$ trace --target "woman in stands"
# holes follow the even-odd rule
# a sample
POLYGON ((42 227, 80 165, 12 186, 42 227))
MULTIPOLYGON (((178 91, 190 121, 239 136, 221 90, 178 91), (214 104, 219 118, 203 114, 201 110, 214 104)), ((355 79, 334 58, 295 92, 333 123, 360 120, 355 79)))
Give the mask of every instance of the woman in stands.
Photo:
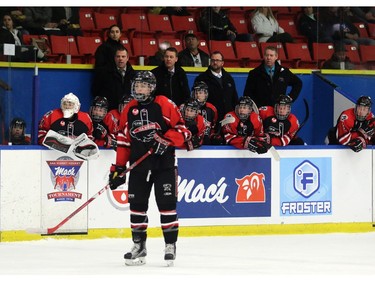
POLYGON ((116 67, 114 59, 117 49, 122 46, 120 39, 122 35, 120 27, 117 25, 112 25, 107 32, 107 37, 106 41, 101 44, 97 49, 95 53, 95 67, 94 65, 95 70, 110 70, 116 67))
POLYGON ((292 37, 289 33, 285 32, 283 28, 279 26, 279 25, 270 7, 258 7, 255 11, 251 19, 252 28, 258 37, 258 42, 279 42, 286 43, 288 42, 293 43, 294 41, 292 37))

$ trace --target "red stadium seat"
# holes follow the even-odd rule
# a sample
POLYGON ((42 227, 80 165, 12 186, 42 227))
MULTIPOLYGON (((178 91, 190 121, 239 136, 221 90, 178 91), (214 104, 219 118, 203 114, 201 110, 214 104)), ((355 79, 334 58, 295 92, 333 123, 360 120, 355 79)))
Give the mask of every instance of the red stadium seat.
POLYGON ((288 59, 293 60, 294 60, 294 68, 300 68, 317 69, 318 67, 318 62, 313 60, 312 60, 307 43, 285 43, 286 50, 288 59))
POLYGON ((258 48, 257 42, 245 42, 235 41, 234 43, 234 47, 236 51, 237 58, 241 60, 242 62, 242 66, 245 67, 257 67, 262 61, 262 57, 259 51, 259 46, 258 48))
POLYGON ((152 14, 147 14, 147 16, 149 24, 150 31, 151 31, 155 32, 155 37, 158 37, 163 36, 164 38, 168 37, 169 38, 180 38, 179 34, 173 30, 172 25, 170 19, 168 15, 152 14))
POLYGON ((88 11, 81 11, 80 9, 79 16, 80 26, 84 36, 97 36, 101 33, 100 32, 97 28, 96 30, 95 23, 93 17, 93 13, 88 11))
POLYGON ((320 69, 324 62, 325 61, 331 58, 334 52, 334 47, 332 43, 318 43, 314 42, 312 45, 313 55, 313 59, 319 62, 319 67, 320 69))
POLYGON ((158 47, 162 42, 167 41, 172 45, 170 46, 176 48, 178 52, 182 51, 183 49, 183 45, 181 40, 180 39, 172 38, 168 38, 160 37, 157 39, 158 43, 158 47))
POLYGON ((61 36, 51 35, 50 40, 52 55, 57 55, 58 57, 57 63, 66 63, 67 61, 67 55, 71 55, 71 62, 81 64, 79 63, 84 63, 84 59, 82 55, 79 54, 76 41, 74 36, 61 36))
POLYGON ((155 54, 158 50, 158 46, 157 41, 155 38, 136 38, 136 37, 132 39, 133 55, 137 57, 143 56, 143 57, 147 58, 147 57, 155 55, 155 54))
POLYGON ((209 55, 210 55, 210 50, 206 40, 200 39, 199 42, 198 48, 205 52, 209 55))
POLYGON ((295 24, 294 20, 288 19, 280 19, 279 21, 278 19, 279 26, 283 28, 285 32, 289 33, 293 38, 295 41, 296 42, 300 42, 302 43, 307 42, 307 38, 299 33, 299 32, 295 24))
POLYGON ((373 45, 361 45, 360 48, 360 56, 362 61, 365 65, 367 69, 372 70, 374 70, 375 68, 375 46, 373 45))
POLYGON ((353 23, 354 26, 356 26, 359 32, 359 37, 368 38, 369 36, 369 34, 365 23, 353 23))
POLYGON ((96 12, 94 14, 94 18, 96 29, 102 30, 106 29, 115 24, 117 24, 117 19, 115 15, 113 14, 104 14, 96 12))
POLYGON ((77 43, 79 54, 84 56, 84 63, 90 64, 94 64, 95 62, 95 54, 97 47, 101 45, 102 43, 101 37, 97 36, 91 37, 84 37, 78 36, 77 39, 77 43))
POLYGON ((154 37, 154 32, 150 32, 149 26, 146 14, 138 14, 134 13, 134 14, 123 13, 120 17, 120 20, 123 33, 124 33, 131 41, 133 37, 154 37))
POLYGON ((248 27, 248 23, 244 13, 231 13, 230 15, 229 13, 229 18, 232 23, 236 29, 238 33, 249 33, 248 27))
POLYGON ((228 67, 242 67, 241 60, 237 58, 232 44, 231 41, 224 41, 210 40, 209 42, 211 51, 219 51, 223 54, 224 58, 225 64, 228 67))

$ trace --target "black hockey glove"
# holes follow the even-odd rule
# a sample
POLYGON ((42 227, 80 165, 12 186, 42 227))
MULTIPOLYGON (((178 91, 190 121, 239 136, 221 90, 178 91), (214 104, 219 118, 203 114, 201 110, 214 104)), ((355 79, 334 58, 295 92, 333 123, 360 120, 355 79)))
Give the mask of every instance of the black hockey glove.
POLYGON ((192 135, 193 136, 197 134, 198 134, 198 128, 195 123, 193 124, 192 124, 187 127, 191 133, 192 135))
POLYGON ((188 151, 190 151, 197 148, 201 146, 200 140, 201 142, 201 140, 202 139, 197 136, 193 136, 190 140, 185 143, 187 150, 188 151))
POLYGON ((93 137, 96 139, 105 139, 105 137, 106 137, 108 133, 106 128, 102 125, 99 123, 95 125, 93 133, 93 137))
POLYGON ((374 132, 373 120, 372 119, 370 120, 364 121, 362 125, 358 130, 358 131, 365 139, 369 139, 373 136, 374 132))
POLYGON ((211 145, 221 145, 225 144, 224 139, 221 135, 222 134, 213 134, 210 138, 211 145))
POLYGON ((364 139, 360 137, 358 138, 357 138, 351 141, 348 145, 354 152, 358 152, 365 148, 366 148, 366 143, 364 139))
POLYGON ((154 154, 159 155, 163 155, 171 144, 172 143, 168 140, 163 137, 165 136, 163 136, 157 132, 154 135, 154 142, 152 146, 154 150, 154 154))
POLYGON ((111 190, 113 190, 117 189, 117 187, 125 183, 126 181, 126 174, 121 177, 118 176, 121 174, 124 170, 125 172, 125 167, 117 166, 113 164, 112 165, 110 169, 109 182, 109 183, 111 190))
POLYGON ((248 143, 248 147, 247 147, 250 151, 256 153, 261 154, 268 153, 266 152, 270 149, 271 145, 266 142, 253 137, 250 137, 249 141, 246 143, 248 143))

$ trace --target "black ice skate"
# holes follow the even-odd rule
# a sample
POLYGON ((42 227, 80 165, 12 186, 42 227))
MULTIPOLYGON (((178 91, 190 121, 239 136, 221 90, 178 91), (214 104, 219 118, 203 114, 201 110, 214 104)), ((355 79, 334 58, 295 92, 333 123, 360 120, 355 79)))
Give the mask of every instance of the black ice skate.
POLYGON ((166 244, 165 248, 164 252, 165 251, 164 259, 167 263, 167 266, 172 266, 174 265, 174 261, 176 257, 176 244, 174 243, 170 244, 166 244))
POLYGON ((133 266, 142 265, 146 263, 145 257, 147 256, 147 252, 146 248, 145 241, 141 242, 135 243, 134 244, 130 252, 129 252, 124 255, 125 263, 126 265, 133 266))

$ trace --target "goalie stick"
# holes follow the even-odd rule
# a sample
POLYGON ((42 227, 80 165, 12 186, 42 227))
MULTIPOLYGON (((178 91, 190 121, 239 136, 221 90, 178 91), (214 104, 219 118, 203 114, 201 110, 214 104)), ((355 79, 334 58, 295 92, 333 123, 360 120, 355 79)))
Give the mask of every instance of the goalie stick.
MULTIPOLYGON (((53 234, 62 226, 67 222, 74 216, 88 205, 104 192, 106 190, 111 187, 108 183, 106 186, 101 189, 94 195, 88 200, 64 219, 58 224, 56 226, 47 229, 47 234, 53 234)), ((132 164, 124 171, 118 176, 120 177, 124 177, 125 175, 139 164, 146 158, 153 153, 153 148, 150 148, 145 154, 132 164)))

